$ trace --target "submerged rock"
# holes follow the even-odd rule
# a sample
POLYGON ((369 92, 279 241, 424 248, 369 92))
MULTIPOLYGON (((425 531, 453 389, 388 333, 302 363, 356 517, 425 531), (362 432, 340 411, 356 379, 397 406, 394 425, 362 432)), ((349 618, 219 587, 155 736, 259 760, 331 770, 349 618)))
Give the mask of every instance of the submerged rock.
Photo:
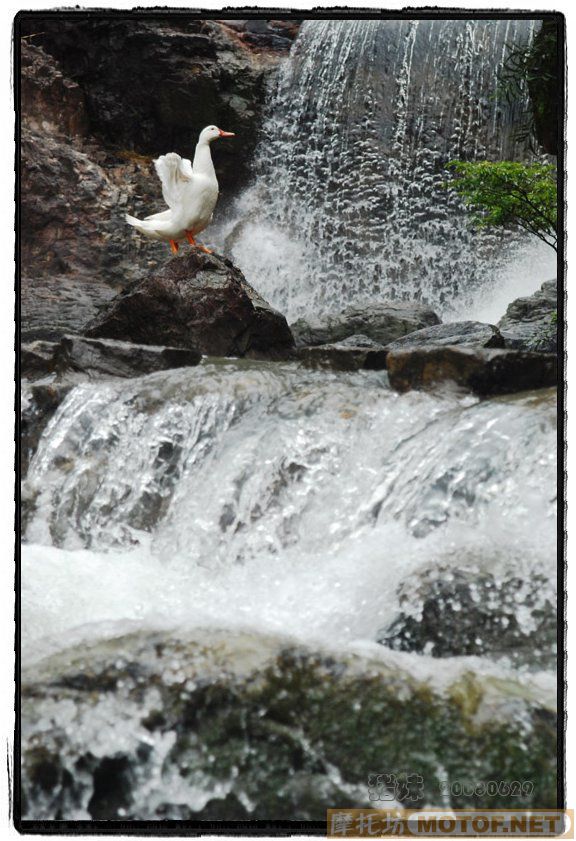
POLYGON ((445 782, 469 780, 472 756, 474 785, 493 779, 495 767, 503 780, 531 780, 533 789, 518 796, 449 795, 450 807, 557 806, 554 694, 499 677, 451 671, 442 689, 432 689, 429 674, 416 679, 392 659, 327 655, 289 646, 275 638, 211 632, 187 640, 158 633, 127 636, 71 649, 34 665, 24 674, 22 689, 22 785, 24 818, 49 819, 97 818, 103 820, 173 818, 236 820, 249 819, 324 820, 327 806, 371 806, 369 776, 379 773, 420 775, 418 784, 389 793, 412 806, 446 806, 445 782))
POLYGON ((380 370, 386 368, 386 361, 387 351, 382 345, 363 335, 354 335, 338 343, 302 347, 297 349, 297 357, 307 366, 313 368, 329 368, 334 370, 351 371, 362 370, 380 370))
MULTIPOLYGON (((30 461, 38 446, 41 437, 47 425, 66 396, 76 383, 68 380, 63 380, 58 382, 41 383, 31 385, 25 382, 22 389, 22 394, 20 418, 20 465, 22 477, 26 475, 30 461)), ((27 500, 23 500, 23 507, 27 507, 27 500)), ((25 519, 29 511, 23 511, 25 519)))
POLYGON ((96 318, 86 326, 83 332, 89 337, 110 338, 139 343, 199 349, 202 353, 218 356, 245 356, 269 358, 282 358, 290 354, 294 344, 291 332, 283 315, 275 310, 248 284, 243 275, 229 260, 190 249, 184 256, 174 258, 153 274, 130 285, 107 305, 96 318))
POLYGON ((508 306, 505 316, 498 322, 498 326, 504 338, 506 346, 513 349, 553 353, 557 352, 557 333, 556 316, 558 303, 557 298, 557 280, 553 279, 543 283, 541 288, 532 295, 517 299, 508 306))
POLYGON ((515 351, 503 349, 471 348, 460 346, 432 347, 390 351, 387 357, 387 367, 391 386, 401 392, 430 386, 443 382, 452 382, 482 396, 504 394, 551 386, 557 384, 557 360, 556 355, 515 351))
POLYGON ((31 379, 53 373, 59 374, 70 370, 84 373, 118 377, 136 377, 157 371, 197 365, 201 361, 202 355, 192 348, 181 348, 141 345, 109 339, 91 339, 80 336, 65 336, 58 343, 39 341, 23 345, 21 353, 21 373, 31 379))
POLYGON ((364 335, 383 346, 402 336, 428 326, 440 324, 440 319, 431 309, 417 303, 407 302, 386 301, 365 306, 350 306, 338 314, 329 314, 312 318, 300 319, 290 326, 298 346, 329 344, 339 342, 357 334, 364 335))
POLYGON ((535 668, 556 669, 556 605, 543 576, 520 577, 508 574, 497 579, 493 573, 436 566, 406 580, 400 587, 399 599, 402 612, 394 622, 379 633, 378 642, 396 650, 426 653, 438 658, 465 655, 509 657, 516 665, 527 664, 535 668))
POLYGON ((494 325, 471 321, 462 321, 436 325, 412 332, 388 344, 386 349, 390 351, 433 345, 439 346, 452 345, 462 345, 475 347, 504 348, 504 340, 499 331, 494 325))

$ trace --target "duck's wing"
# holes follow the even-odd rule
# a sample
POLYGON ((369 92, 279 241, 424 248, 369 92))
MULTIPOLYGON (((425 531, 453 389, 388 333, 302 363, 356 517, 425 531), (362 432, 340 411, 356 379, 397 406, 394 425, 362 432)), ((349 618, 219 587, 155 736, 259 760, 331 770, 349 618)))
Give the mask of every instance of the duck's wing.
POLYGON ((177 153, 169 153, 154 160, 154 165, 157 173, 162 185, 162 190, 163 196, 170 209, 176 209, 181 205, 184 194, 190 186, 194 178, 190 161, 186 159, 182 159, 177 153))

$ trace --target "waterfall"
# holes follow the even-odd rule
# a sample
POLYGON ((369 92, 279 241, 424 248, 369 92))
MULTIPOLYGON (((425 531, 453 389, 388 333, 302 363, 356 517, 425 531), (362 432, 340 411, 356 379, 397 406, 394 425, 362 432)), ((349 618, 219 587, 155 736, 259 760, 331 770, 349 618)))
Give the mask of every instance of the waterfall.
POLYGON ((525 159, 529 154, 526 141, 518 141, 513 131, 517 108, 509 106, 499 94, 498 73, 510 44, 531 39, 537 21, 453 20, 314 20, 305 22, 288 61, 283 65, 273 88, 255 164, 255 183, 240 198, 219 233, 220 243, 259 291, 291 319, 308 313, 338 310, 351 303, 364 303, 379 297, 420 300, 447 316, 475 316, 475 309, 486 310, 490 290, 516 285, 515 274, 524 276, 522 294, 532 293, 553 269, 552 258, 541 244, 516 235, 474 230, 459 198, 446 188, 446 163, 453 159, 525 159))
POLYGON ((386 373, 331 374, 304 371, 297 366, 229 361, 158 374, 131 381, 80 385, 72 391, 49 424, 30 466, 24 494, 31 504, 24 556, 23 597, 25 644, 31 652, 51 638, 56 645, 67 644, 69 631, 84 624, 97 639, 104 621, 132 619, 142 627, 179 620, 189 626, 243 624, 259 632, 290 632, 304 640, 369 642, 398 609, 396 586, 410 572, 448 555, 458 569, 477 562, 506 577, 511 567, 528 579, 538 567, 553 591, 555 528, 555 407, 553 394, 486 401, 451 393, 413 393, 399 397, 386 386, 386 373))
MULTIPOLYGON (((391 389, 386 371, 311 370, 299 362, 204 358, 199 365, 124 379, 65 374, 63 384, 74 383, 45 426, 23 482, 23 540, 21 574, 23 800, 28 817, 64 820, 180 820, 323 819, 329 806, 374 806, 366 781, 379 772, 418 773, 426 782, 421 808, 478 803, 444 796, 443 782, 521 781, 535 791, 529 806, 555 806, 554 704, 555 694, 557 409, 555 388, 482 399, 447 385, 400 395, 391 389)), ((218 232, 225 248, 255 288, 291 318, 382 297, 420 299, 447 316, 493 311, 502 299, 488 294, 496 282, 521 293, 523 265, 533 269, 538 253, 519 235, 472 231, 460 202, 443 187, 450 158, 522 158, 528 151, 513 135, 514 113, 493 95, 507 43, 532 36, 532 21, 328 21, 307 21, 273 88, 256 164, 257 177, 218 232)), ((37 406, 43 389, 51 393, 56 374, 23 386, 23 401, 37 406)), ((490 807, 521 805, 515 800, 489 800, 490 807)))

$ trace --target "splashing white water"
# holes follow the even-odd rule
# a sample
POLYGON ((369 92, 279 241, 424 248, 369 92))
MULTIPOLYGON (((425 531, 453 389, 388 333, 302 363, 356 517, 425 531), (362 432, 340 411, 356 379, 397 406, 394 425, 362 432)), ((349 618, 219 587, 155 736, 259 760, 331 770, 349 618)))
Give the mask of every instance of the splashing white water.
MULTIPOLYGON (((306 314, 337 310, 383 297, 419 300, 432 306, 443 318, 470 317, 479 311, 499 318, 508 302, 498 290, 510 291, 509 276, 518 272, 525 253, 535 254, 532 239, 498 231, 474 230, 462 203, 445 185, 449 160, 522 159, 529 155, 525 144, 515 140, 512 126, 516 113, 498 97, 498 72, 510 43, 531 39, 536 21, 316 21, 306 22, 270 96, 269 112, 255 164, 256 184, 243 194, 215 238, 258 290, 291 320, 306 314)), ((528 295, 551 274, 525 262, 526 277, 519 293, 528 295)))
POLYGON ((244 627, 260 633, 285 633, 309 644, 320 641, 347 645, 373 641, 377 630, 398 612, 397 586, 409 573, 447 557, 461 568, 481 557, 482 568, 528 575, 538 568, 553 582, 554 557, 555 413, 552 395, 482 402, 452 393, 395 395, 382 374, 330 375, 303 371, 296 366, 229 362, 153 375, 127 384, 85 385, 71 393, 46 432, 29 470, 28 495, 37 495, 23 560, 23 634, 27 656, 38 656, 51 646, 68 645, 72 632, 96 639, 110 621, 115 633, 128 622, 141 627, 244 627))

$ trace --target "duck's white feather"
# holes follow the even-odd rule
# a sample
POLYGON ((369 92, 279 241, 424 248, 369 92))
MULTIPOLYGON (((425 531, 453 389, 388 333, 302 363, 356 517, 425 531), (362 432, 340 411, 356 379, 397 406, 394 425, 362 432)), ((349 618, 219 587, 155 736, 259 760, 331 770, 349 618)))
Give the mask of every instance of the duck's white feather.
POLYGON ((193 163, 188 159, 184 159, 176 153, 169 153, 161 156, 153 162, 162 186, 162 193, 169 209, 147 216, 143 221, 127 214, 126 221, 143 234, 153 239, 183 241, 189 232, 195 236, 207 227, 211 220, 218 196, 218 184, 210 152, 210 140, 214 138, 213 127, 203 131, 198 142, 193 163))
POLYGON ((192 167, 189 160, 183 159, 176 153, 168 153, 153 161, 158 176, 161 182, 163 198, 170 209, 178 209, 185 197, 187 190, 193 181, 194 176, 192 171, 192 167))

